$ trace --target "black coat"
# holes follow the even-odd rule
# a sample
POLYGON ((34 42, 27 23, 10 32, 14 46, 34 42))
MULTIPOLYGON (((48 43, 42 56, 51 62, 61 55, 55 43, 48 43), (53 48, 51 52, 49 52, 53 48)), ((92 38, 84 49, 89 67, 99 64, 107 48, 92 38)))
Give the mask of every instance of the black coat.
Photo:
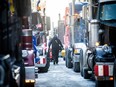
POLYGON ((64 47, 63 46, 61 42, 57 37, 53 37, 53 38, 49 43, 49 49, 52 44, 52 50, 60 50, 64 47))

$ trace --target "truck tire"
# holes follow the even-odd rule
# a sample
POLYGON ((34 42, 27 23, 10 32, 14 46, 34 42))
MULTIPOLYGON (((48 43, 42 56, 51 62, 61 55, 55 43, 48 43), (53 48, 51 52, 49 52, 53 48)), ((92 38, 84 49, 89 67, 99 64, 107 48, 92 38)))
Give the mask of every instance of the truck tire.
POLYGON ((81 50, 80 53, 80 73, 83 78, 83 50, 81 50))
POLYGON ((65 57, 65 65, 67 68, 67 57, 65 57))
POLYGON ((83 69, 84 68, 80 69, 80 73, 83 78, 83 69))
POLYGON ((78 62, 73 62, 73 71, 76 72, 80 72, 80 63, 78 62))
POLYGON ((83 70, 83 75, 84 79, 90 79, 90 74, 88 74, 88 69, 84 67, 83 70))
POLYGON ((41 72, 47 72, 50 66, 50 60, 47 56, 47 63, 45 67, 41 68, 40 69, 41 72))
POLYGON ((67 66, 68 68, 72 68, 73 66, 72 62, 70 61, 72 61, 71 56, 71 52, 72 51, 68 50, 67 55, 67 66))
POLYGON ((66 67, 68 67, 68 63, 67 65, 68 59, 68 49, 66 49, 66 51, 65 62, 66 67))

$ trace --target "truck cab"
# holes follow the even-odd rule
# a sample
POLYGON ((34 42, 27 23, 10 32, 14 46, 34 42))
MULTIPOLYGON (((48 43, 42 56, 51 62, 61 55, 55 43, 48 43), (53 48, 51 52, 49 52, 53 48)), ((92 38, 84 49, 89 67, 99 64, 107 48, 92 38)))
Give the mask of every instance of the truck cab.
MULTIPOLYGON (((98 17, 98 18, 100 22, 100 27, 99 32, 100 30, 99 37, 102 45, 103 44, 105 43, 111 46, 113 55, 116 57, 116 40, 115 35, 116 31, 115 27, 116 29, 116 18, 115 13, 116 9, 115 11, 116 3, 116 1, 114 0, 107 0, 103 1, 101 0, 99 4, 98 17)), ((115 87, 116 87, 116 74, 115 70, 116 70, 115 68, 116 62, 114 62, 113 74, 114 86, 115 87)))
POLYGON ((115 35, 114 35, 116 31, 115 29, 116 27, 115 23, 116 23, 115 19, 116 17, 114 12, 115 12, 116 1, 114 0, 100 0, 95 2, 90 0, 91 5, 86 8, 86 7, 83 9, 88 9, 89 13, 90 12, 86 18, 84 15, 84 18, 88 20, 86 22, 88 27, 87 30, 88 36, 87 41, 88 43, 87 48, 88 46, 87 52, 85 52, 86 55, 84 59, 86 59, 86 61, 84 61, 83 73, 83 77, 87 79, 88 78, 94 77, 96 81, 96 86, 98 87, 100 86, 102 82, 107 82, 112 81, 114 80, 113 75, 113 69, 114 65, 113 65, 116 53, 116 42, 115 35), (108 49, 110 49, 112 55, 109 56, 110 53, 109 53, 108 49), (98 56, 100 54, 98 53, 102 54, 102 57, 98 56), (102 72, 110 72, 106 74, 102 72), (106 51, 107 48, 107 50, 106 54, 103 53, 106 51), (102 51, 104 50, 104 52, 100 52, 102 51), (100 57, 101 59, 98 58, 100 57), (109 58, 108 60, 106 59, 109 58), (98 67, 95 66, 97 65, 98 67), (97 6, 97 10, 96 8, 97 6), (93 16, 94 14, 94 18, 93 16), (99 78, 100 76, 100 80, 99 78), (101 72, 98 72, 99 71, 101 72))

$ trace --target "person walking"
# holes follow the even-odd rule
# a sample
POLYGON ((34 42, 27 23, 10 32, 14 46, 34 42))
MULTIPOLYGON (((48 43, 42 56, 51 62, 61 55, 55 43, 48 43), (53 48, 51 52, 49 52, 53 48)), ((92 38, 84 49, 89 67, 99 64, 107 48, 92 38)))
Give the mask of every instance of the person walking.
POLYGON ((51 40, 48 45, 49 45, 49 49, 52 44, 52 52, 53 62, 54 66, 56 64, 58 64, 58 59, 59 51, 63 49, 63 46, 60 40, 61 39, 57 39, 59 38, 55 35, 51 40))

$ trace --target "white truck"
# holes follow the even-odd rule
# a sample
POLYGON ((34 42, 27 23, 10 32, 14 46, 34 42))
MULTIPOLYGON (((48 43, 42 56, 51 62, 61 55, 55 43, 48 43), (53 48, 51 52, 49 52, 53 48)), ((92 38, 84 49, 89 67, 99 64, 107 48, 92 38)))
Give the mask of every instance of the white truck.
POLYGON ((74 6, 75 10, 74 8, 75 13, 76 14, 72 15, 72 7, 72 3, 69 3, 69 7, 65 9, 65 31, 64 40, 64 44, 66 52, 65 60, 66 64, 66 67, 70 68, 74 68, 72 69, 76 72, 80 72, 81 67, 80 63, 80 59, 82 55, 80 55, 80 51, 81 53, 82 49, 85 49, 86 47, 85 43, 84 45, 85 41, 84 37, 85 35, 85 30, 86 32, 85 28, 83 28, 84 26, 82 21, 83 21, 80 14, 82 10, 82 6, 86 5, 88 3, 86 2, 81 3, 83 2, 76 2, 75 1, 74 6), (72 32, 74 33, 74 44, 73 45, 72 40, 71 38, 73 37, 72 32), (71 17, 73 16, 74 17, 74 23, 72 26, 72 22, 71 17), (73 32, 71 28, 73 25, 74 27, 74 32, 73 32), (82 47, 84 47, 85 45, 85 48, 82 47))

